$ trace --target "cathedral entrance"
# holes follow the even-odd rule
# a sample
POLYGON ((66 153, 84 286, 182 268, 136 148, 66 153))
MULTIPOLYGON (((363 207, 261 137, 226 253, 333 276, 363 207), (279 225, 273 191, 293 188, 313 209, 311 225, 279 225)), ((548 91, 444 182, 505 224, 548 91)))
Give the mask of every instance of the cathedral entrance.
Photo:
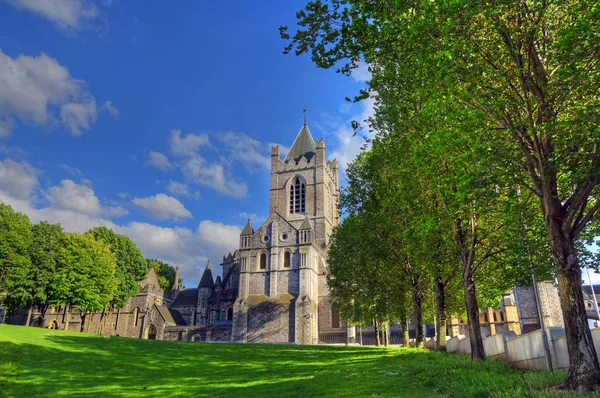
POLYGON ((147 334, 147 339, 152 340, 156 340, 157 331, 155 326, 152 324, 148 327, 147 334))

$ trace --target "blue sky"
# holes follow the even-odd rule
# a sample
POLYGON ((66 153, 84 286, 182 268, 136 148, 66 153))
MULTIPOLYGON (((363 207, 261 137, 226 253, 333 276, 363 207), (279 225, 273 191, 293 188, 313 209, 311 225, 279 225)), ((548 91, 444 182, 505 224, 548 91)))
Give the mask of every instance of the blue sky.
POLYGON ((195 286, 208 259, 218 264, 224 254, 237 248, 239 232, 249 217, 256 227, 267 217, 270 146, 276 143, 289 148, 302 124, 302 109, 308 108, 308 124, 315 138, 326 138, 328 158, 337 158, 343 166, 355 156, 363 142, 352 135, 350 120, 360 120, 372 113, 372 102, 348 105, 343 98, 357 93, 368 74, 362 67, 350 78, 316 68, 307 56, 282 55, 284 43, 279 37, 278 26, 295 24, 295 11, 303 7, 304 1, 217 2, 181 1, 170 7, 161 1, 75 0, 0 0, 0 200, 29 215, 32 221, 47 220, 60 223, 69 231, 85 231, 95 225, 106 225, 134 239, 146 257, 155 257, 182 267, 186 286, 195 286))

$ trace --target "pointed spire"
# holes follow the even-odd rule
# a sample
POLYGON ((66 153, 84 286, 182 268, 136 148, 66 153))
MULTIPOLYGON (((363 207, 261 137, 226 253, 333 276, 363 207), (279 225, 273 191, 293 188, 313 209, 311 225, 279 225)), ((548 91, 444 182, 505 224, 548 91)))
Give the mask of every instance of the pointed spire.
POLYGON ((308 216, 305 216, 305 217, 299 229, 302 230, 312 230, 312 226, 308 216))
POLYGON ((198 288, 212 288, 214 284, 213 282, 213 278, 211 269, 210 265, 210 261, 209 260, 205 269, 204 273, 198 286, 198 288))
POLYGON ((249 218, 246 225, 244 228, 241 233, 241 236, 254 234, 254 230, 251 224, 250 220, 249 218))
POLYGON ((304 108, 304 126, 305 126, 307 125, 306 120, 306 114, 307 110, 308 109, 304 108))
POLYGON ((291 160, 295 161, 304 155, 309 161, 316 152, 316 148, 315 141, 312 136, 308 127, 305 123, 299 132, 290 149, 284 160, 285 163, 291 160))

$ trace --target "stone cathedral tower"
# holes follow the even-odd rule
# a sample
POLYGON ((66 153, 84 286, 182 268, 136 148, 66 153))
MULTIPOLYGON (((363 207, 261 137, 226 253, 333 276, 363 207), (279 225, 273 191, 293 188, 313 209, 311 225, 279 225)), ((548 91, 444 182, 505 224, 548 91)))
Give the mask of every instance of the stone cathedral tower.
POLYGON ((326 161, 324 140, 314 140, 305 122, 285 158, 281 161, 279 145, 272 147, 271 165, 269 218, 255 231, 249 221, 241 233, 239 252, 240 269, 239 278, 239 295, 234 305, 232 340, 242 342, 293 342, 299 344, 317 344, 321 335, 342 330, 337 312, 332 309, 325 275, 327 268, 327 248, 333 228, 339 223, 338 206, 338 164, 336 160, 326 161))

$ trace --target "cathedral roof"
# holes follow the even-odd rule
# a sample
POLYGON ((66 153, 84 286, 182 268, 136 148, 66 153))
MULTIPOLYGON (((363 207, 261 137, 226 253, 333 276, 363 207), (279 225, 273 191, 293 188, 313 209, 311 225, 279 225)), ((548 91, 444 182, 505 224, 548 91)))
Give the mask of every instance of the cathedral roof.
POLYGON ((196 306, 198 298, 198 288, 192 288, 188 289, 180 290, 172 305, 173 307, 186 306, 196 306))
POLYGON ((212 288, 214 284, 212 273, 210 266, 210 262, 209 261, 205 269, 204 273, 198 286, 198 288, 212 288))
POLYGON ((254 230, 251 224, 250 219, 248 219, 248 221, 246 225, 242 231, 240 235, 250 235, 254 234, 254 230))
POLYGON ((312 136, 306 124, 304 124, 298 134, 295 140, 285 158, 283 162, 287 162, 291 160, 297 160, 303 156, 309 161, 316 152, 316 148, 315 141, 312 136))

